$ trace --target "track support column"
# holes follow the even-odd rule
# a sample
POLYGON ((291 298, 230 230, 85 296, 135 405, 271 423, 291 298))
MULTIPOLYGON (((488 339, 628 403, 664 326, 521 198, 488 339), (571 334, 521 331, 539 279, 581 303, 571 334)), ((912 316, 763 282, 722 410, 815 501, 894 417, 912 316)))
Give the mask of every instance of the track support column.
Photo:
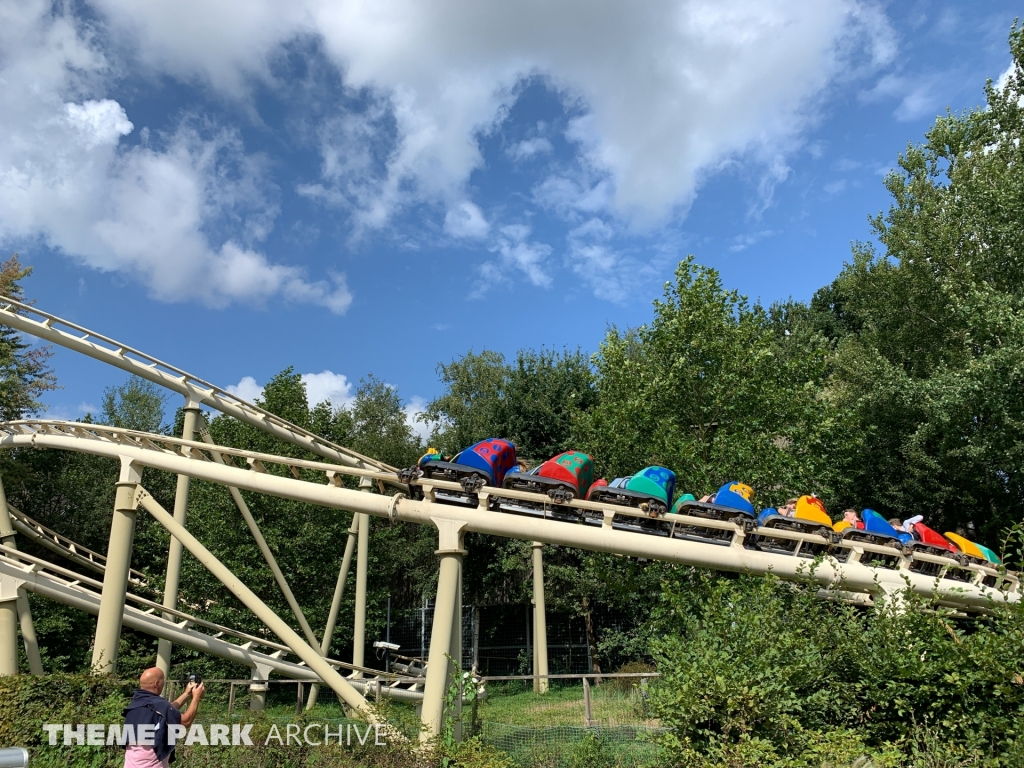
MULTIPOLYGON (((330 609, 320 647, 323 655, 328 656, 345 587, 358 534, 359 516, 354 513, 348 534, 346 545, 335 588, 330 609)), ((307 700, 306 711, 313 709, 318 699, 319 685, 313 683, 307 700)))
POLYGON ((0 576, 0 676, 9 676, 18 674, 19 670, 18 661, 18 640, 17 633, 18 619, 17 604, 19 583, 12 578, 7 576, 0 576))
MULTIPOLYGON (((461 575, 462 559, 466 552, 463 546, 463 528, 466 522, 436 517, 431 517, 439 532, 439 548, 436 553, 440 559, 438 585, 432 627, 422 709, 422 721, 425 727, 419 736, 422 742, 439 735, 443 726, 445 693, 450 683, 452 666, 447 657, 452 654, 454 630, 459 599, 459 587, 461 575)), ((461 636, 458 641, 461 648, 461 636)))
MULTIPOLYGON (((369 515, 364 513, 356 513, 359 520, 359 527, 357 547, 356 587, 354 613, 353 644, 352 662, 354 666, 365 666, 365 633, 366 621, 369 531, 370 523, 369 515)), ((360 490, 368 493, 372 491, 372 481, 365 477, 360 479, 359 484, 360 490)), ((351 677, 358 678, 363 677, 363 672, 355 671, 351 677)))
MULTIPOLYGON (((544 586, 542 542, 533 541, 532 546, 533 578, 534 628, 533 635, 533 674, 537 676, 546 676, 548 672, 548 656, 546 622, 546 610, 544 586)), ((534 677, 534 692, 540 694, 546 693, 549 687, 549 680, 545 677, 534 677)))
MULTIPOLYGON (((164 608, 177 609, 182 555, 182 544, 172 536, 169 545, 165 587, 162 604, 164 608)), ((173 514, 174 520, 185 526, 191 478, 186 475, 178 475, 173 514)), ((184 408, 184 420, 181 438, 190 441, 194 439, 199 413, 199 403, 189 397, 184 408)), ((171 642, 165 639, 159 639, 156 664, 167 676, 169 671, 172 648, 171 642)), ((163 617, 173 621, 173 615, 165 613, 163 617)))
POLYGON ((269 688, 268 682, 271 674, 271 668, 263 665, 258 664, 251 668, 250 678, 252 682, 249 684, 250 696, 249 709, 252 711, 262 711, 265 709, 267 692, 269 688))
MULTIPOLYGON (((37 640, 27 595, 24 590, 19 588, 16 599, 16 608, 31 674, 36 675, 44 674, 37 640)), ((2 482, 0 482, 0 543, 13 549, 17 549, 17 543, 2 482)))
POLYGON ((115 674, 130 566, 137 514, 134 493, 142 478, 142 469, 129 459, 121 456, 121 470, 116 492, 102 591, 92 658, 92 669, 95 674, 115 674))

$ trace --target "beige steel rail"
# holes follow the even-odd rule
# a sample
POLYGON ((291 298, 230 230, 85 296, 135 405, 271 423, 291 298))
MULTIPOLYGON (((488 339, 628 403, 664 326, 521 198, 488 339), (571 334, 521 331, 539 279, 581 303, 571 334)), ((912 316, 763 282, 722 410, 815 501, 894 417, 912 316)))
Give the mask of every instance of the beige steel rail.
MULTIPOLYGON (((14 528, 29 539, 79 565, 101 574, 105 571, 106 556, 81 545, 43 525, 21 512, 8 502, 9 512, 14 528)), ((129 583, 136 588, 144 589, 149 588, 151 578, 137 569, 130 569, 129 583)))
MULTIPOLYGON (((182 611, 170 610, 156 602, 128 593, 125 598, 141 607, 125 606, 122 619, 126 626, 156 637, 171 640, 176 644, 249 666, 268 668, 290 679, 319 681, 320 677, 303 663, 285 660, 282 656, 293 653, 288 646, 196 617, 182 611), (271 649, 271 654, 252 650, 256 645, 271 649), (170 613, 181 621, 173 622, 160 614, 170 613), (240 645, 224 640, 225 636, 244 642, 240 645), (200 633, 195 627, 210 630, 213 634, 200 633)), ((22 582, 25 588, 42 596, 95 615, 99 612, 102 583, 9 547, 0 545, 0 574, 22 582)), ((396 700, 417 701, 422 700, 422 681, 353 665, 334 659, 325 659, 333 667, 364 673, 371 676, 361 680, 349 680, 358 690, 375 691, 376 679, 382 680, 381 691, 396 700)))
MULTIPOLYGON (((124 459, 146 466, 259 493, 396 520, 498 536, 651 559, 725 571, 774 574, 784 579, 811 580, 826 588, 877 594, 909 589, 953 605, 977 608, 1020 600, 1019 585, 1011 578, 1005 590, 987 586, 980 580, 1002 577, 997 570, 975 565, 960 566, 950 559, 905 554, 895 549, 859 543, 846 544, 851 553, 845 563, 827 555, 814 562, 792 555, 754 551, 743 546, 744 531, 741 525, 691 518, 693 524, 734 529, 735 536, 727 546, 649 535, 612 528, 612 519, 623 512, 622 507, 575 501, 572 506, 603 510, 603 526, 578 525, 554 520, 435 503, 430 501, 362 493, 343 487, 339 479, 346 474, 385 478, 377 473, 340 466, 286 458, 112 428, 68 422, 27 420, 0 424, 0 449, 23 446, 48 447, 124 459), (913 561, 942 562, 946 568, 970 572, 972 581, 928 576, 909 570, 913 561), (863 556, 884 555, 897 567, 881 567, 860 561, 863 556), (210 459, 209 451, 246 462, 247 470, 235 463, 219 464, 210 459), (305 479, 310 471, 326 478, 326 484, 305 479), (269 470, 276 463, 280 473, 269 470)), ((821 536, 759 529, 751 533, 824 542, 821 536)), ((488 493, 532 500, 545 497, 496 489, 484 489, 480 495, 485 505, 488 493)), ((668 515, 664 518, 688 521, 685 517, 668 515)))
POLYGON ((386 472, 393 471, 393 467, 324 439, 229 392, 160 360, 110 338, 8 297, 0 297, 0 325, 6 325, 114 366, 176 392, 197 403, 208 406, 314 453, 347 466, 373 468, 386 472))

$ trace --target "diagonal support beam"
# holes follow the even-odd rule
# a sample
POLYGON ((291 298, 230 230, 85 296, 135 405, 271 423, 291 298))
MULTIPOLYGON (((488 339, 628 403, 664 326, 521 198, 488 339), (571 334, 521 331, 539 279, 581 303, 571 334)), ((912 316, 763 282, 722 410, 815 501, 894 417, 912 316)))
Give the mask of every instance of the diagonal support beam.
MULTIPOLYGON (((324 656, 328 655, 349 572, 359 530, 359 515, 353 514, 352 522, 348 533, 348 537, 328 617, 320 647, 324 656)), ((314 708, 318 699, 319 685, 313 684, 307 701, 306 710, 308 711, 314 708)))
MULTIPOLYGON (((19 588, 16 600, 16 610, 22 633, 22 637, 31 674, 36 675, 44 674, 36 634, 27 595, 19 588)), ((13 523, 2 482, 0 482, 0 543, 17 550, 17 545, 13 523)))
POLYGON ((140 485, 135 492, 135 502, 142 507, 173 536, 237 598, 250 610, 286 645, 337 694, 344 703, 361 714, 370 722, 377 722, 365 700, 320 654, 319 649, 309 645, 220 561, 180 524, 140 485))
MULTIPOLYGON (((236 487, 226 486, 235 504, 243 518, 285 598, 307 641, 314 648, 321 647, 309 624, 273 554, 265 540, 240 491, 236 487)), ((203 441, 211 445, 216 445, 203 422, 200 432, 203 441)), ((211 450, 211 455, 217 463, 224 465, 226 463, 220 453, 211 450)))
POLYGON ((93 649, 91 666, 95 674, 115 674, 116 667, 133 547, 137 514, 137 506, 133 496, 142 478, 142 468, 129 457, 120 456, 121 467, 116 489, 114 509, 109 538, 107 558, 93 649))
MULTIPOLYGON (((163 602, 163 606, 172 610, 177 608, 182 557, 182 546, 178 540, 172 537, 169 545, 163 602)), ((178 474, 173 514, 176 521, 184 526, 186 518, 191 478, 187 475, 178 474)), ((182 439, 191 441, 194 437, 199 411, 198 403, 188 397, 184 409, 182 439)), ((165 675, 169 674, 172 649, 172 645, 167 639, 160 639, 158 645, 156 665, 165 675)), ((170 614, 165 614, 165 618, 171 619, 170 614)))

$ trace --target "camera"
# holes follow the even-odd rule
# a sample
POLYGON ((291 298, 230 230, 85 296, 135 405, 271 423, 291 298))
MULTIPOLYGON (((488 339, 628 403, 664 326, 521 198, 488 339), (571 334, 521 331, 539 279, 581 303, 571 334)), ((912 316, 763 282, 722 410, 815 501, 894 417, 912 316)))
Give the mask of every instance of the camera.
POLYGON ((202 677, 198 674, 191 674, 188 678, 188 683, 193 683, 198 687, 202 682, 202 677))
POLYGON ((375 641, 373 645, 374 648, 394 652, 400 649, 400 645, 388 642, 382 641, 375 641))

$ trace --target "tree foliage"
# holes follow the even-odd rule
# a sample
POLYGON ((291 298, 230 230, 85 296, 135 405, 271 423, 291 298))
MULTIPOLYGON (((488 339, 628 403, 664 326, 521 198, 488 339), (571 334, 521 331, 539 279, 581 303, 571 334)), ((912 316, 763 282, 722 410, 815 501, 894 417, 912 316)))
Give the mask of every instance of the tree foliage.
POLYGON ((862 243, 835 283, 818 294, 810 306, 836 343, 829 390, 839 406, 853 411, 863 439, 850 473, 854 494, 863 504, 928 516, 938 525, 971 529, 988 539, 1017 518, 1024 488, 1021 466, 1024 459, 1024 238, 1020 224, 1024 217, 1024 35, 1015 27, 1009 41, 1015 64, 1004 88, 988 82, 984 108, 938 118, 921 145, 909 147, 884 183, 894 199, 889 211, 870 220, 883 252, 862 243))
MULTIPOLYGON (((47 346, 31 346, 12 328, 0 325, 0 421, 19 419, 39 412, 42 408, 40 398, 45 392, 56 388, 56 378, 47 365, 51 352, 47 346)), ((23 267, 16 254, 0 265, 0 296, 6 296, 24 302, 24 291, 21 282, 32 273, 32 267, 23 267)))
POLYGON ((675 282, 666 286, 663 300, 655 302, 652 323, 631 331, 610 330, 596 357, 599 404, 577 418, 578 443, 597 458, 601 470, 611 475, 628 475, 651 463, 670 467, 677 473, 679 490, 701 496, 729 480, 740 478, 773 499, 805 489, 827 494, 833 477, 819 459, 827 410, 819 395, 825 367, 825 345, 803 336, 777 335, 768 312, 723 286, 716 271, 695 264, 691 256, 677 266, 675 282))

